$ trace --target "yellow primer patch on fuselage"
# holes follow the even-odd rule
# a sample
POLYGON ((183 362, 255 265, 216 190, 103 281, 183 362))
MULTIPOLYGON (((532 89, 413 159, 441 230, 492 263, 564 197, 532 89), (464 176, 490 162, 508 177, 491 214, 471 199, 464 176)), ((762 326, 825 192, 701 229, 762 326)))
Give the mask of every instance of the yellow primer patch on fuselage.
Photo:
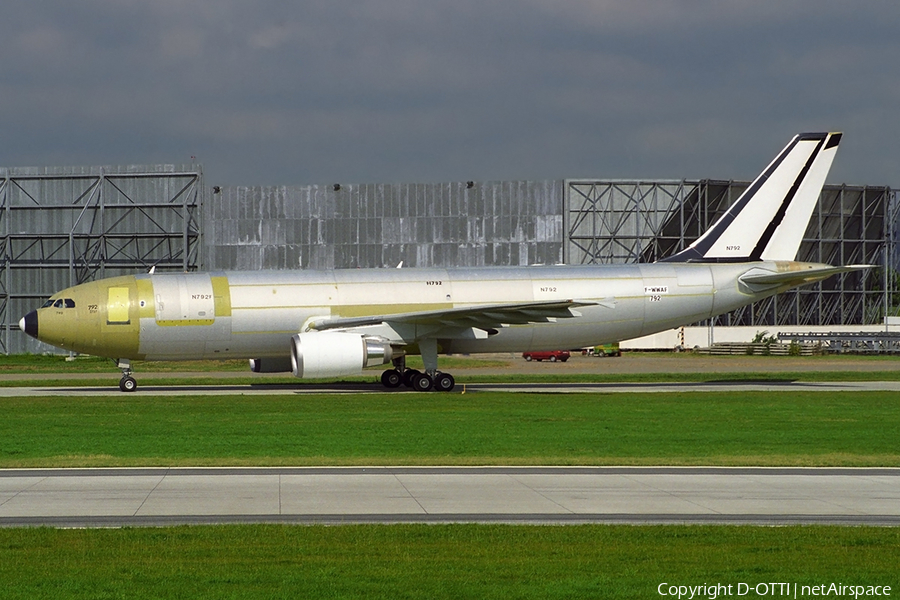
POLYGON ((155 314, 155 301, 152 283, 148 276, 135 277, 138 297, 138 313, 140 318, 152 318, 155 314))
POLYGON ((90 339, 90 348, 87 339, 78 341, 85 349, 80 351, 91 353, 97 353, 93 348, 102 348, 105 356, 117 359, 123 358, 136 359, 143 358, 138 354, 140 330, 139 323, 139 317, 140 303, 137 280, 134 276, 124 276, 103 280, 94 283, 99 289, 98 295, 101 300, 100 313, 109 308, 103 306, 103 300, 109 297, 109 289, 120 288, 127 288, 129 300, 127 310, 127 321, 117 322, 111 320, 108 313, 100 322, 99 340, 90 339))
POLYGON ((228 280, 226 276, 211 276, 211 281, 214 297, 215 317, 228 317, 232 316, 231 294, 228 280))
POLYGON ((214 319, 184 319, 180 320, 157 320, 156 324, 163 327, 186 326, 208 326, 214 324, 214 319))

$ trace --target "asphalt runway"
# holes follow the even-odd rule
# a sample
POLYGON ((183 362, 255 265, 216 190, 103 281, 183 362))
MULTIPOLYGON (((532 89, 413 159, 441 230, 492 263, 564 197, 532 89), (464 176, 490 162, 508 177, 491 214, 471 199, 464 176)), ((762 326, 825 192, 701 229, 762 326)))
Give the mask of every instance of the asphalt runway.
MULTIPOLYGON (((458 384, 451 394, 502 391, 524 393, 644 393, 761 391, 781 394, 805 391, 856 392, 885 391, 900 392, 900 381, 812 382, 733 381, 728 380, 694 383, 486 383, 458 384)), ((265 383, 242 385, 141 385, 140 381, 135 395, 172 396, 272 395, 311 394, 421 393, 405 388, 390 390, 378 383, 278 384, 265 383)), ((108 386, 98 387, 64 386, 60 387, 0 387, 0 397, 78 397, 119 396, 123 394, 115 382, 108 386)))
POLYGON ((28 469, 0 470, 0 526, 106 527, 225 523, 347 524, 352 523, 451 523, 474 522, 564 524, 587 523, 619 523, 830 524, 900 526, 900 469, 774 468, 550 467, 358 467, 350 468, 134 468, 112 469, 28 469))

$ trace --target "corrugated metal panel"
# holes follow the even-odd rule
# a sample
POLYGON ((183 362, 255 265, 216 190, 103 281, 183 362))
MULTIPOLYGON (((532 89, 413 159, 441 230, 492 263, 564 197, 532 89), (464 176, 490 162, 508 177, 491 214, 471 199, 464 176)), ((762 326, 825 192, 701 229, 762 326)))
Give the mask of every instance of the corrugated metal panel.
POLYGON ((205 229, 216 233, 206 238, 209 269, 254 268, 288 269, 295 268, 315 269, 395 266, 402 260, 407 267, 509 265, 561 262, 563 241, 562 214, 562 181, 474 183, 470 188, 465 182, 426 184, 374 184, 330 186, 252 187, 224 187, 210 198, 205 213, 205 229), (241 248, 237 254, 222 251, 235 246, 241 248))

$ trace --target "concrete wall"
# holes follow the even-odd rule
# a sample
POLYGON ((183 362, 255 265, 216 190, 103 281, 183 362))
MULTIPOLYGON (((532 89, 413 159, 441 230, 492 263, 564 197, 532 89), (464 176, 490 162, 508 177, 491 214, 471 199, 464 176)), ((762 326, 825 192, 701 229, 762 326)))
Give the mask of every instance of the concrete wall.
MULTIPOLYGON (((900 332, 900 324, 885 325, 881 325, 819 326, 790 326, 760 327, 714 327, 711 331, 709 327, 700 326, 684 327, 683 347, 689 349, 696 347, 705 348, 714 343, 750 343, 759 332, 767 331, 767 336, 782 333, 832 333, 836 332, 853 333, 865 332, 869 333, 900 332)), ((676 328, 647 336, 621 342, 620 347, 625 350, 672 350, 677 346, 682 345, 680 329, 676 328)))

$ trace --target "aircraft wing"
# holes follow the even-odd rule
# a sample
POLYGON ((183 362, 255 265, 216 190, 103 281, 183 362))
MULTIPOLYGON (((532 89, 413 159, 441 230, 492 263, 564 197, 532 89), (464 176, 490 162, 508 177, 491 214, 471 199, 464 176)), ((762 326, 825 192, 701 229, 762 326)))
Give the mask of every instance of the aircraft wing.
POLYGON ((580 317, 579 313, 571 309, 598 304, 598 302, 568 299, 538 302, 485 305, 404 313, 348 318, 329 318, 313 321, 310 325, 310 329, 321 330, 367 326, 385 323, 393 323, 413 325, 424 325, 459 328, 475 328, 488 330, 508 325, 550 322, 551 319, 580 317))
POLYGON ((741 276, 740 280, 746 284, 769 285, 783 285, 788 284, 792 286, 814 283, 836 274, 867 269, 876 265, 849 265, 838 267, 820 267, 777 273, 754 270, 741 276))

